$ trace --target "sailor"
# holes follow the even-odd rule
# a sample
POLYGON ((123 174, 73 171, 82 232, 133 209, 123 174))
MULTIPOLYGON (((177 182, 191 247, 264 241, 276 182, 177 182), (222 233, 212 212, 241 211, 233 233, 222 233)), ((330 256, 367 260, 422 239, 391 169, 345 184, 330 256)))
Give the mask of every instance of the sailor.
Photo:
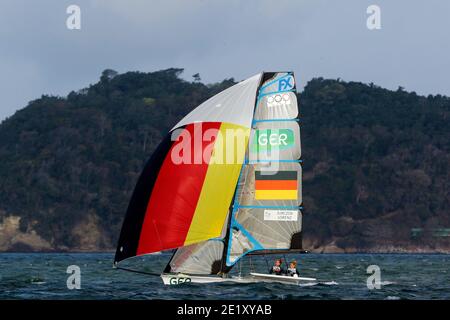
POLYGON ((294 260, 290 262, 289 267, 286 271, 286 275, 288 276, 297 277, 299 276, 299 272, 297 268, 297 262, 294 260))
POLYGON ((274 265, 272 267, 269 271, 270 274, 281 275, 282 275, 286 272, 285 271, 282 266, 282 259, 276 259, 274 265))

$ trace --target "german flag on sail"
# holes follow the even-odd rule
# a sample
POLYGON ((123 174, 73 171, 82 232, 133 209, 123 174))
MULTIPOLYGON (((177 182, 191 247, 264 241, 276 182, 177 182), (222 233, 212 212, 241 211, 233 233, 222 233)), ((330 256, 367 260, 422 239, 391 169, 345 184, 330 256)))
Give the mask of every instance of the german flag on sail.
POLYGON ((298 196, 298 182, 297 171, 281 171, 275 172, 263 171, 255 171, 255 200, 296 200, 298 196))
POLYGON ((139 179, 129 205, 119 240, 115 261, 120 261, 128 257, 186 246, 220 236, 229 210, 244 158, 250 129, 242 126, 224 122, 202 122, 182 126, 179 137, 173 140, 171 134, 160 144, 145 167, 139 179), (186 155, 186 162, 179 163, 173 160, 186 155), (196 163, 198 154, 200 162, 196 163), (230 159, 226 158, 231 154, 230 159))

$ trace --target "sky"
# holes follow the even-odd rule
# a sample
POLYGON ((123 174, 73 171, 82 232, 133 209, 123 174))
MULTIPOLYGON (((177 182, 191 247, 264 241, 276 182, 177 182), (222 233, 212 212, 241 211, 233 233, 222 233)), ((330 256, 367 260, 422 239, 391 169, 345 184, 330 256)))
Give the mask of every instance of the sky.
POLYGON ((444 0, 289 0, 121 0, 39 0, 0 0, 0 122, 43 94, 66 96, 71 90, 78 90, 98 81, 102 70, 110 68, 119 72, 136 71, 149 72, 174 67, 185 69, 183 77, 191 82, 194 73, 200 73, 203 82, 211 83, 232 77, 239 81, 262 71, 293 70, 299 83, 299 92, 314 76, 371 83, 390 89, 396 89, 400 86, 423 95, 434 94, 450 95, 450 1, 444 0), (81 11, 81 30, 67 29, 66 22, 69 16, 66 11, 69 5, 78 5, 81 11), (365 24, 370 14, 366 12, 369 5, 377 5, 380 9, 381 29, 371 30, 365 24))

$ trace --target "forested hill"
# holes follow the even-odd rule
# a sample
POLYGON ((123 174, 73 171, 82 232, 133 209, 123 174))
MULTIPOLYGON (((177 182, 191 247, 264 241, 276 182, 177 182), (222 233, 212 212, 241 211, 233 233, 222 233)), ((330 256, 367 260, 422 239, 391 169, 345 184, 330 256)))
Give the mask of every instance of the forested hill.
MULTIPOLYGON (((202 84, 197 77, 191 82, 180 79, 181 68, 148 73, 132 72, 118 74, 112 70, 104 71, 99 82, 79 91, 70 93, 66 98, 42 96, 0 124, 0 250, 106 250, 115 246, 131 193, 144 164, 162 138, 173 125, 198 104, 234 83, 233 79, 210 85, 202 84)), ((335 251, 382 251, 405 250, 448 251, 450 247, 450 187, 450 99, 439 95, 424 97, 403 90, 391 91, 371 85, 318 78, 311 80, 299 96, 304 167, 304 244, 307 249, 335 251)))

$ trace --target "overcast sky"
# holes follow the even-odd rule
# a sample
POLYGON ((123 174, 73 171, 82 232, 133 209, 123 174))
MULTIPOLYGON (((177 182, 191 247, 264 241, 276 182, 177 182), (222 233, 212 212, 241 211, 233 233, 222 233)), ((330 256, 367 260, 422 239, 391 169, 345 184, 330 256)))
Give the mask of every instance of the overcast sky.
POLYGON ((44 94, 65 95, 72 90, 77 90, 97 81, 102 70, 109 68, 122 72, 137 70, 147 72, 172 67, 185 68, 184 78, 191 80, 191 75, 199 72, 204 82, 213 82, 232 77, 239 81, 264 70, 294 70, 301 87, 313 77, 339 78, 349 81, 371 82, 395 90, 399 85, 422 94, 450 94, 450 0, 341 0, 295 0, 287 1, 241 0, 159 0, 136 1, 102 0, 41 1, 0 0, 0 120, 11 115, 30 101, 44 94), (66 7, 76 3, 81 9, 81 30, 69 30, 66 26, 66 7), (366 9, 371 3, 381 7, 381 30, 369 30, 366 25, 367 16, 366 9))

